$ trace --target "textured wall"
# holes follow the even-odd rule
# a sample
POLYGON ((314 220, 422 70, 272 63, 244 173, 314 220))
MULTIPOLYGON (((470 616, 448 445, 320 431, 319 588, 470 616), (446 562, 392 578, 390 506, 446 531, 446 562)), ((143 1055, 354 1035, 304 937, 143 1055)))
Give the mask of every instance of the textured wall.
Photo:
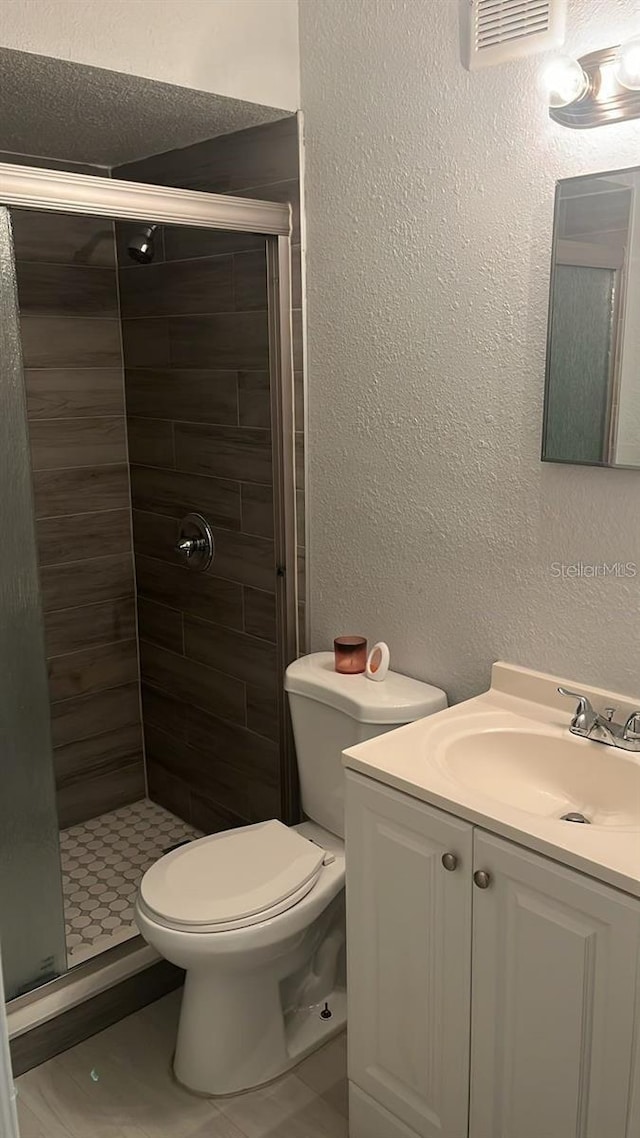
POLYGON ((77 0, 3 0, 0 24, 0 43, 5 47, 52 56, 287 109, 297 109, 299 93, 297 0, 151 0, 92 0, 88 4, 77 0))
MULTIPOLYGON (((553 124, 535 84, 544 56, 470 74, 459 64, 457 4, 448 0, 301 0, 302 103, 306 125, 309 355, 310 547, 312 647, 324 647, 337 632, 354 631, 389 640, 394 667, 443 685, 458 700, 487 686, 491 661, 499 658, 637 692, 640 660, 639 578, 563 578, 554 576, 553 562, 640 562, 640 473, 544 465, 539 460, 554 182, 563 177, 639 163, 640 122, 577 133, 553 124)), ((637 0, 569 0, 568 49, 578 54, 629 36, 638 23, 637 0)))

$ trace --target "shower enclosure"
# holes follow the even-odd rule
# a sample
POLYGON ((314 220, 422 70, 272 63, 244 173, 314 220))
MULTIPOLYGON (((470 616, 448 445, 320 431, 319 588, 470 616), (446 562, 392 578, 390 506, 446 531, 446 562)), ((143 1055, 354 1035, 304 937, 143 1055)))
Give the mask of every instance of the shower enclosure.
POLYGON ((282 684, 284 667, 297 653, 295 492, 290 257, 290 206, 0 163, 0 467, 5 538, 0 577, 0 927, 7 998, 19 997, 136 934, 131 907, 141 872, 168 847, 199 834, 276 816, 290 822, 297 817, 295 767, 282 684))

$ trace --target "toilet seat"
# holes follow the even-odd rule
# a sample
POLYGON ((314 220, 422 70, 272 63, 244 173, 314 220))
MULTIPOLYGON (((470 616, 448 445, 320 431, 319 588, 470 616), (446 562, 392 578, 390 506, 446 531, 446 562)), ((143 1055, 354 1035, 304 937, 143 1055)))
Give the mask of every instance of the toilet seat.
POLYGON ((243 928, 264 921, 293 907, 313 889, 321 873, 326 851, 279 821, 272 820, 196 840, 167 854, 152 866, 143 877, 140 887, 139 903, 153 920, 171 928, 197 932, 217 932, 243 928))

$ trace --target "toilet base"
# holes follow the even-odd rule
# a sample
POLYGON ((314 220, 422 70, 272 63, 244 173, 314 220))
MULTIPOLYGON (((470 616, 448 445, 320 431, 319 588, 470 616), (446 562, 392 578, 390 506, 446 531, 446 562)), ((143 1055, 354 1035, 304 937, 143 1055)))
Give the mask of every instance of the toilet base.
POLYGON ((286 1029, 287 1033, 288 1051, 291 1060, 285 1071, 298 1064, 309 1055, 345 1029, 347 1024, 347 998, 345 989, 341 988, 331 992, 326 1000, 315 1007, 299 1010, 289 1017, 286 1029), (331 1012, 331 1018, 323 1018, 321 1014, 326 1002, 331 1012))
POLYGON ((254 992, 249 977, 242 977, 242 994, 231 984, 215 993, 216 1015, 212 1023, 210 993, 203 992, 207 977, 187 974, 174 1063, 174 1075, 178 1083, 190 1092, 213 1098, 230 1096, 252 1090, 269 1083, 286 1073, 345 1028, 347 1020, 347 1002, 345 988, 337 988, 317 1005, 296 1009, 282 1017, 279 986, 275 986, 271 993, 265 993, 264 981, 254 992), (331 1018, 322 1015, 326 1004, 331 1012, 331 1018), (216 1033, 215 1020, 225 1028, 216 1033), (233 1019, 224 1014, 232 1009, 233 1019), (202 1015, 203 1008, 207 1008, 206 1017, 202 1015))

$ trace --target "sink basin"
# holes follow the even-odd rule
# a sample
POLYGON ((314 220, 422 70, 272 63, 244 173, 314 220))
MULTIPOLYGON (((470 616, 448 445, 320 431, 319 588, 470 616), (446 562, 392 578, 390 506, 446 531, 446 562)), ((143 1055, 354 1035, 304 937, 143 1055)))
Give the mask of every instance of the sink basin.
POLYGON ((347 770, 354 776, 369 778, 504 839, 510 840, 640 898, 640 755, 572 735, 569 729, 571 707, 558 692, 559 686, 582 692, 595 708, 615 708, 614 721, 624 723, 635 708, 640 708, 640 691, 630 696, 500 662, 493 665, 491 689, 436 713, 348 748, 344 753, 347 770), (566 814, 583 815, 582 820, 563 820, 566 814))
MULTIPOLYGON (((561 820, 564 814, 571 812, 580 814, 594 826, 627 829, 640 829, 640 760, 614 748, 574 737, 568 733, 560 735, 545 731, 504 728, 486 729, 455 734, 441 742, 437 757, 441 768, 449 777, 475 791, 511 806, 543 817, 561 820)), ((562 820, 563 826, 572 824, 562 820)))

